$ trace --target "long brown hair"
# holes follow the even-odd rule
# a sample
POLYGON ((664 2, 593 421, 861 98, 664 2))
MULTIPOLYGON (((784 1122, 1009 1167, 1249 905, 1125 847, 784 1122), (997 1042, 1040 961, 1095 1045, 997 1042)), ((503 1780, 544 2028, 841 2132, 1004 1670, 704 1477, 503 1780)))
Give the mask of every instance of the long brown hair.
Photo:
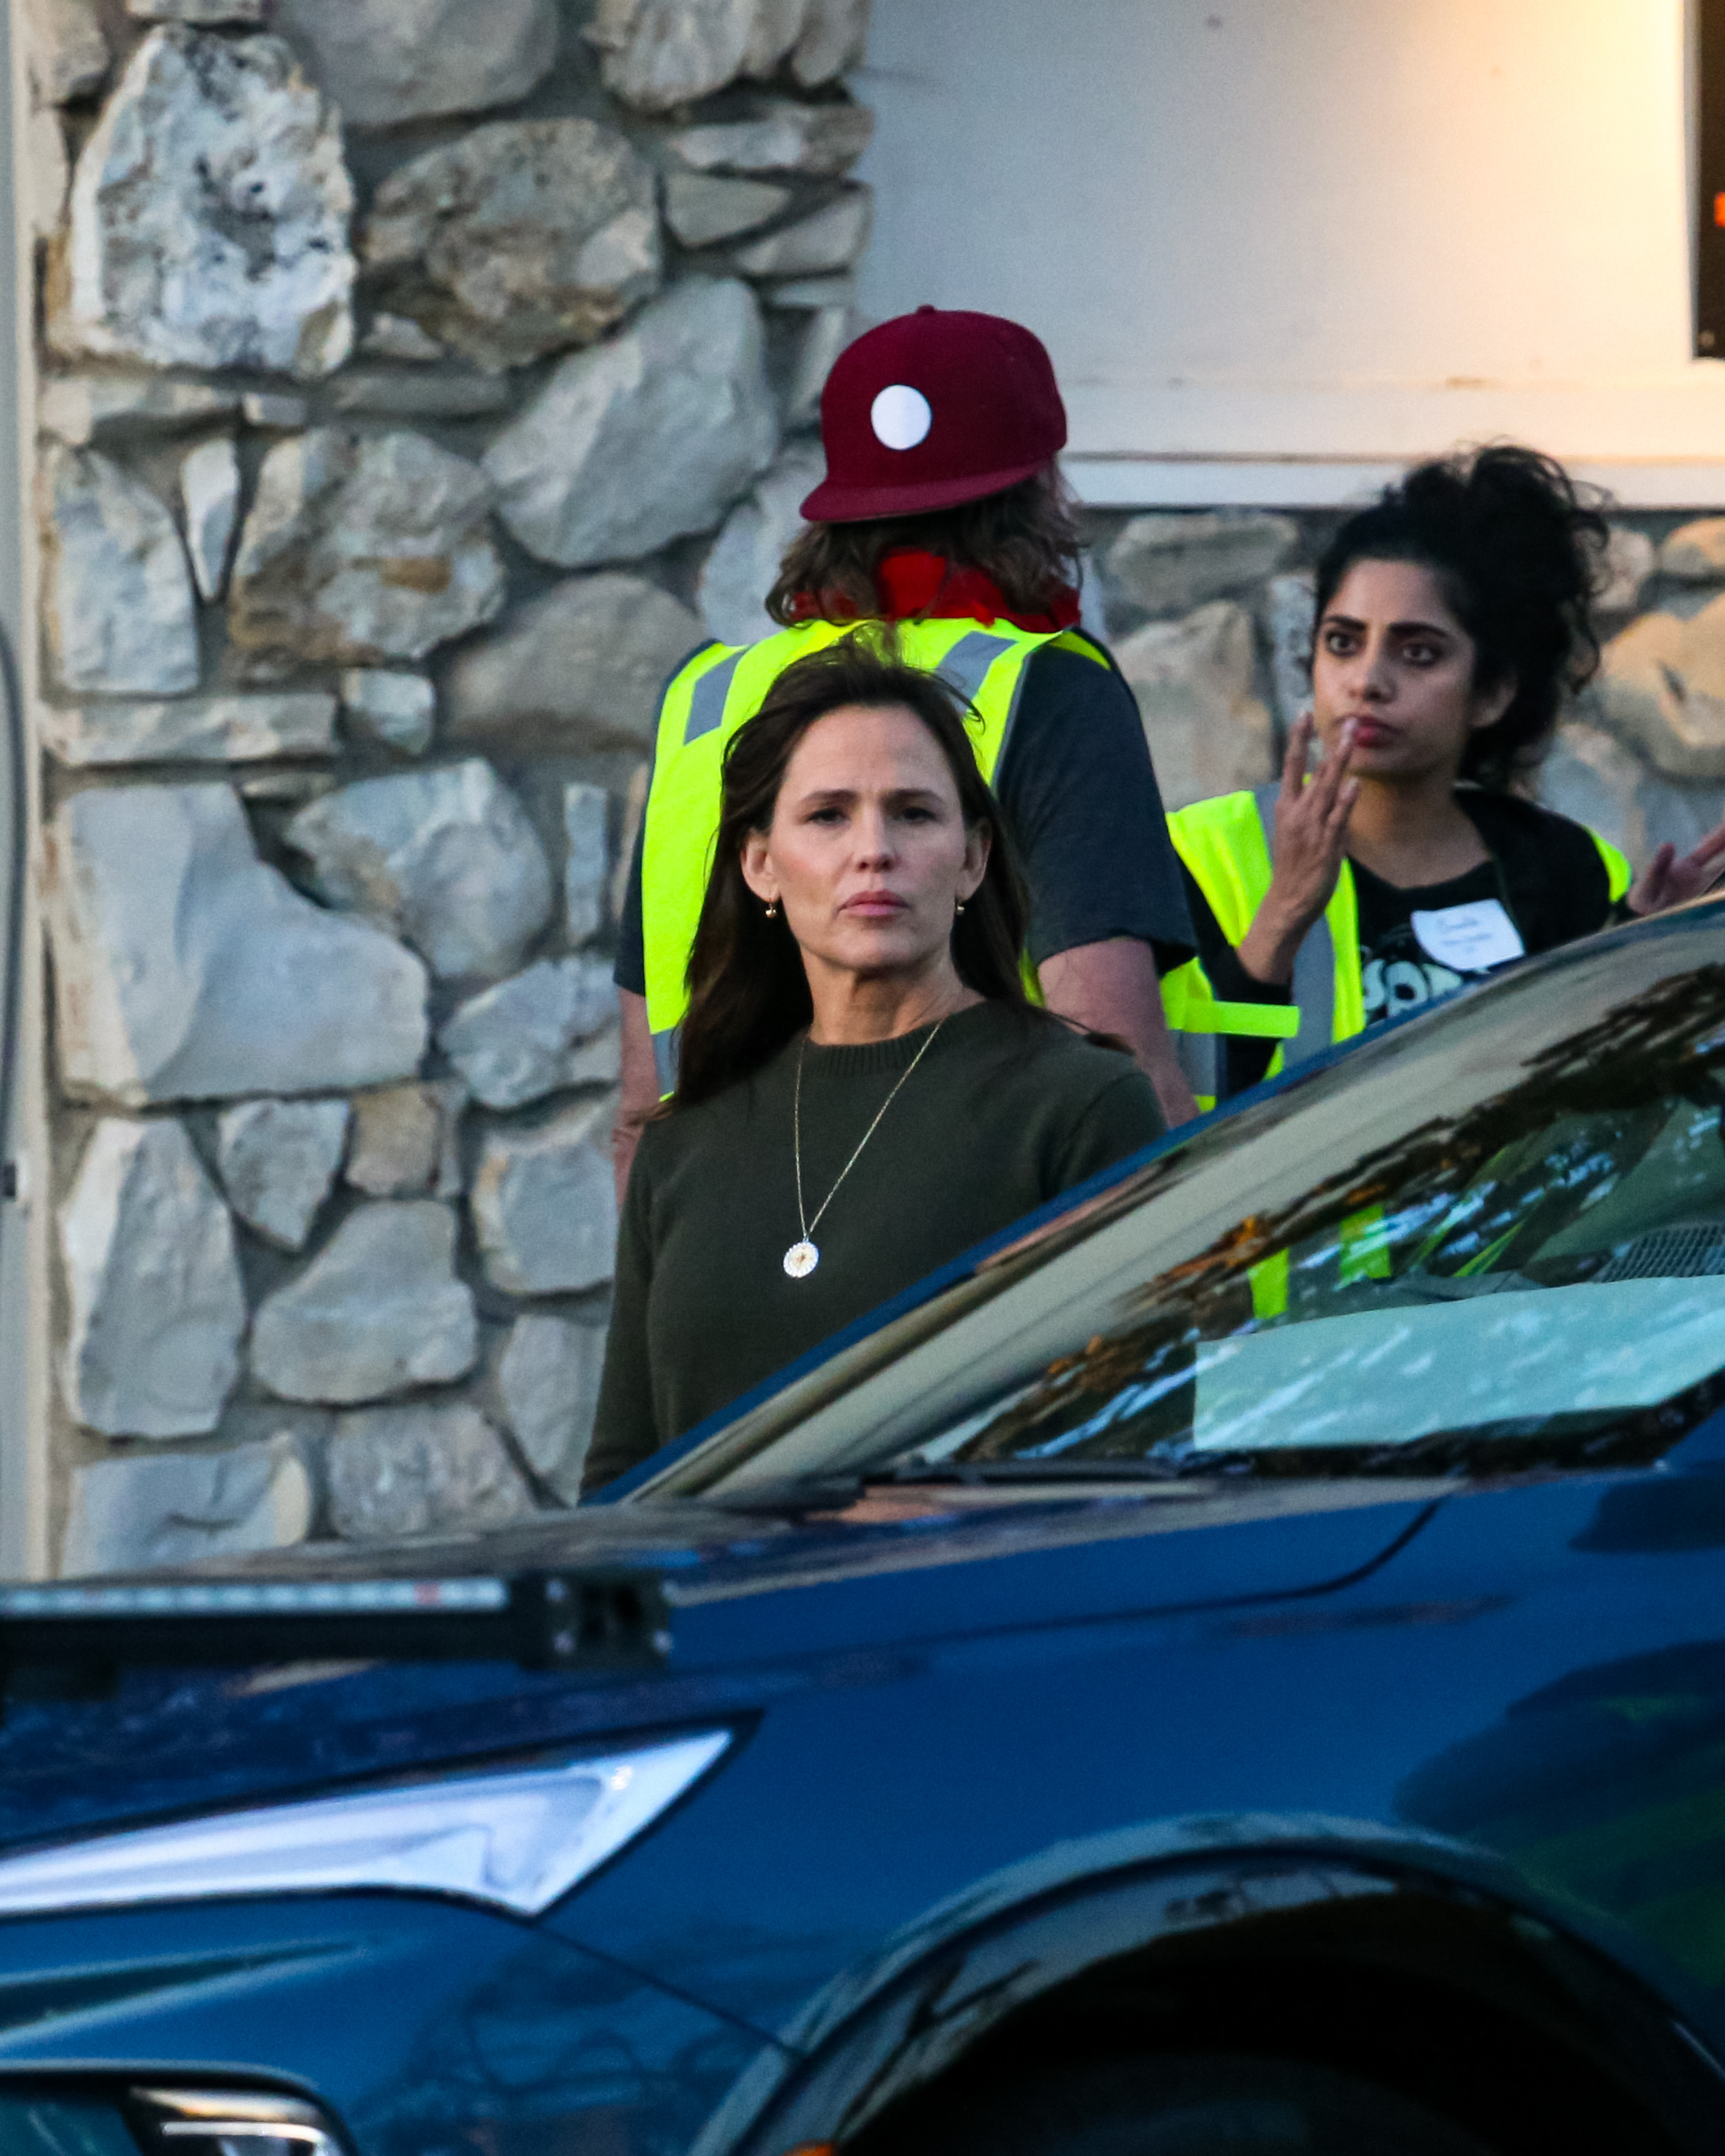
POLYGON ((743 878, 742 862, 745 841, 770 827, 789 760, 809 728, 829 712, 847 706, 909 710, 933 735, 951 770, 967 829, 985 830, 990 845, 983 880, 954 924, 952 953, 961 979, 979 995, 1032 1013, 1018 968, 1028 920, 1028 896, 999 806, 978 767, 963 705, 941 677, 901 663, 890 628, 871 624, 786 669, 773 683, 758 711, 738 729, 724 755, 721 809, 713 865, 689 962, 690 1004, 683 1024, 673 1110, 703 1101, 763 1066, 812 1020, 812 1004, 800 951, 782 913, 771 921, 743 878))
POLYGON ((766 604, 771 618, 785 625, 815 617, 834 621, 865 619, 880 612, 875 572, 885 555, 905 547, 923 551, 988 575, 1014 613, 1044 613, 1080 582, 1080 540, 1069 494, 1053 465, 1007 490, 952 508, 903 517, 809 526, 792 541, 766 604))

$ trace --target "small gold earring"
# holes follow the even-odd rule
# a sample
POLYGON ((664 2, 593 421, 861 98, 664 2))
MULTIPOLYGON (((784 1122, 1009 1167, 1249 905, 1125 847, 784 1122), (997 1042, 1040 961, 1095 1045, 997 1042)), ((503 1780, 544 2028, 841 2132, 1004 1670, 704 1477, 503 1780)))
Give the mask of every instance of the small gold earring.
POLYGON ((765 906, 765 916, 768 921, 777 918, 778 909, 776 902, 771 902, 765 906))
POLYGON ((965 901, 959 901, 956 902, 955 911, 957 915, 963 916, 965 911, 965 901))

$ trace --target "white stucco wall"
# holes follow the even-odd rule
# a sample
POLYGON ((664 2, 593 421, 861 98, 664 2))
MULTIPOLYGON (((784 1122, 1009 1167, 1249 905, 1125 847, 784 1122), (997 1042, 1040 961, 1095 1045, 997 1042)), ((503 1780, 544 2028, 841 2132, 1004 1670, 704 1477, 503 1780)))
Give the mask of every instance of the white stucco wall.
POLYGON ((879 224, 863 278, 863 307, 875 319, 927 301, 1014 314, 1037 328, 1053 349, 1073 418, 1074 475, 1096 499, 1176 498, 1323 498, 1370 478, 1370 468, 1482 435, 1515 434, 1609 474, 1626 498, 1717 499, 1725 492, 1725 362, 1691 359, 1686 28, 1684 0, 875 0, 865 94, 878 110, 878 136, 863 171, 879 189, 879 224), (1151 485, 1135 462, 1175 460, 1151 485))

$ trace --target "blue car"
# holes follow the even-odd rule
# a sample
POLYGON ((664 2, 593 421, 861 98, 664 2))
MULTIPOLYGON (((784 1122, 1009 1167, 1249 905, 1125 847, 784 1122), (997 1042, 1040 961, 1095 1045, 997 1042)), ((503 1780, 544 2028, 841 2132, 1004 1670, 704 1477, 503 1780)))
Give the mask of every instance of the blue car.
POLYGON ((1246 1100, 969 1256, 582 1511, 481 1538, 293 1553, 151 1578, 8 1589, 0 1599, 0 2138, 3 2156, 1657 2156, 1725 2148, 1725 911, 1707 903, 1557 953, 1246 1100))

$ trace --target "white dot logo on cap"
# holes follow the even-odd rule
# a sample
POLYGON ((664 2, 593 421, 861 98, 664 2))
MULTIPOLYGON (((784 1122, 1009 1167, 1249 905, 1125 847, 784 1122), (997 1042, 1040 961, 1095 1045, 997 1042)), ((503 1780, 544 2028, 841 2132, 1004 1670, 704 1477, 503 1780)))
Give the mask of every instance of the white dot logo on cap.
POLYGON ((883 445, 896 451, 907 450, 919 445, 927 436, 932 425, 932 410, 926 397, 912 386, 896 382, 882 389, 874 398, 870 410, 870 422, 874 434, 883 445))

